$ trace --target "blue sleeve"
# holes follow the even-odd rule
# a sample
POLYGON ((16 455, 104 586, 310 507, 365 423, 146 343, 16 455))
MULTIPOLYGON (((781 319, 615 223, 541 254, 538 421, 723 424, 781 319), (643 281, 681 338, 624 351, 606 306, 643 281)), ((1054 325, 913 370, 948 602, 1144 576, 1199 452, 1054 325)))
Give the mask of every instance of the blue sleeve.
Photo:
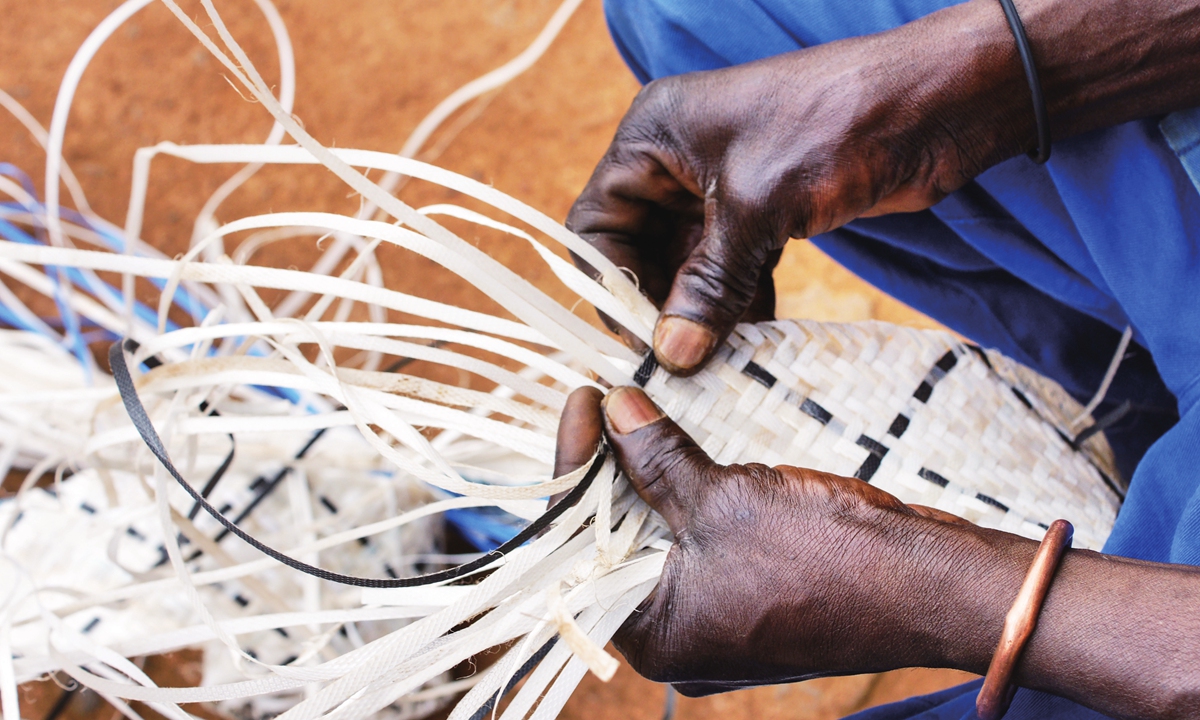
POLYGON ((761 0, 605 0, 604 7, 610 32, 621 55, 641 82, 681 73, 725 67, 844 38, 871 34, 893 28, 964 0, 849 0, 802 0, 784 3, 761 0))
MULTIPOLYGON (((941 692, 873 708, 850 716, 845 720, 977 720, 979 716, 975 712, 975 700, 983 680, 976 680, 941 692)), ((1021 689, 1016 694, 1005 718, 1011 720, 1107 720, 1107 716, 1088 709, 1068 700, 1043 693, 1021 689)))

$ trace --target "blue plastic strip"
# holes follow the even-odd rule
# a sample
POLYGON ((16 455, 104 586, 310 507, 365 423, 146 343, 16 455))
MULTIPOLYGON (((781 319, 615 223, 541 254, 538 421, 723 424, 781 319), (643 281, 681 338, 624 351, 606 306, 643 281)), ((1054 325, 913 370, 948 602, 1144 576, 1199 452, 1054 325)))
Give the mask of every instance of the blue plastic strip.
POLYGON ((519 532, 522 520, 504 511, 492 508, 451 509, 443 515, 449 523, 456 527, 466 540, 481 552, 489 552, 511 539, 519 532))
POLYGON ((5 306, 0 303, 0 323, 14 328, 21 329, 42 334, 42 329, 34 326, 26 322, 18 315, 10 310, 5 306))
POLYGON ((0 162, 0 175, 9 177, 17 181, 30 196, 37 197, 36 190, 29 176, 19 168, 9 163, 4 162, 0 162))
MULTIPOLYGON (((124 302, 123 292, 101 279, 95 273, 69 267, 46 266, 46 275, 54 287, 54 298, 59 308, 60 318, 42 319, 52 327, 62 327, 65 338, 51 338, 70 347, 85 368, 89 367, 88 346, 94 342, 114 340, 116 336, 81 318, 62 303, 60 278, 99 298, 106 297, 124 302)), ((39 217, 45 214, 45 208, 39 204, 29 207, 16 202, 0 202, 0 237, 17 243, 44 245, 44 241, 5 218, 12 218, 23 224, 33 224, 36 230, 41 230, 39 217)), ((119 234, 95 225, 77 211, 69 208, 59 208, 62 219, 94 232, 113 252, 125 252, 125 239, 119 234)), ((177 287, 172 300, 198 323, 208 315, 210 308, 181 287, 177 287)), ((31 179, 19 167, 0 161, 0 174, 18 182, 32 198, 37 198, 36 189, 31 179)), ((35 326, 0 304, 0 324, 44 334, 45 329, 35 326)), ((258 390, 298 405, 301 401, 301 393, 291 388, 254 386, 258 390)), ((135 316, 151 325, 157 324, 157 312, 143 303, 134 301, 135 316)), ((253 356, 266 356, 271 350, 257 342, 246 351, 253 356)), ((166 280, 151 277, 151 282, 160 290, 165 289, 166 280)), ((179 329, 178 324, 168 320, 167 331, 179 329)), ((306 407, 307 412, 316 412, 316 407, 306 407)))

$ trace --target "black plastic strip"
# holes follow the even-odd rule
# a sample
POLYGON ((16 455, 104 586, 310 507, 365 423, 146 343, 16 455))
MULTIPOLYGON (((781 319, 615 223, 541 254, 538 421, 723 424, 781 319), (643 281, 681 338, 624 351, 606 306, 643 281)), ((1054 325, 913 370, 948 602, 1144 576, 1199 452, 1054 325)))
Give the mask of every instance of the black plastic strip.
MULTIPOLYGON (((1054 427, 1056 433, 1073 449, 1079 452, 1081 443, 1095 433, 1089 433, 1090 427, 1082 432, 1073 440, 1034 410, 1031 402, 1023 392, 1005 382, 1016 398, 1028 409, 1033 410, 1038 417, 1045 423, 1054 427)), ((1122 503, 1125 499, 1125 491, 1106 473, 1085 455, 1089 463, 1099 474, 1106 485, 1118 498, 1122 503)), ((968 349, 974 352, 985 363, 989 370, 994 373, 995 369, 983 349, 976 345, 967 345, 968 349)), ((1096 422, 1103 425, 1102 430, 1121 418, 1126 411, 1122 411, 1123 405, 1113 412, 1121 411, 1121 415, 1117 416, 1107 423, 1109 415, 1096 422)), ((1038 523, 1044 529, 1049 529, 1046 525, 1038 523)))
MULTIPOLYGON (((241 522, 253 512, 262 501, 272 494, 292 470, 293 466, 289 464, 278 470, 274 476, 263 484, 264 478, 260 476, 251 484, 252 488, 261 488, 250 502, 233 520, 235 524, 241 522)), ((316 442, 324 435, 328 428, 320 428, 313 434, 293 457, 293 462, 303 459, 316 442)), ((219 543, 229 534, 230 530, 224 529, 215 537, 215 541, 219 543)))
POLYGON ((881 443, 865 435, 861 435, 856 442, 857 445, 866 449, 872 454, 881 458, 886 455, 889 449, 881 443))
POLYGON ((929 399, 932 393, 933 387, 928 381, 922 381, 912 396, 921 403, 926 403, 929 399))
MULTIPOLYGON (((235 457, 236 442, 232 434, 228 434, 231 444, 229 452, 201 490, 201 496, 208 498, 231 465, 235 457)), ((142 362, 147 368, 152 369, 159 367, 164 363, 155 356, 149 356, 142 362)), ((209 416, 219 416, 219 412, 214 408, 210 409, 207 401, 202 401, 199 407, 202 412, 207 411, 209 416)), ((194 520, 198 514, 201 505, 194 502, 187 515, 189 520, 194 520)), ((140 344, 132 340, 127 340, 128 346, 132 352, 139 348, 140 344)), ((182 538, 185 543, 187 538, 182 538)))
POLYGON ((557 635, 548 641, 531 656, 513 675, 505 687, 495 693, 471 715, 470 720, 482 720, 490 714, 498 701, 509 692, 539 663, 543 660, 553 647, 558 639, 557 635))
POLYGON ((927 468, 922 467, 918 474, 921 478, 938 485, 943 488, 947 487, 949 483, 949 480, 943 476, 927 468))
POLYGON ((854 477, 868 483, 880 467, 882 460, 882 456, 872 453, 866 459, 860 467, 855 472, 854 477))
MULTIPOLYGON (((210 497, 217 484, 223 477, 230 467, 235 457, 236 443, 233 434, 228 434, 232 446, 229 451, 218 468, 217 468, 201 490, 201 495, 206 498, 210 497)), ((200 507, 199 503, 194 503, 187 516, 189 520, 194 520, 199 513, 200 507)), ((218 415, 215 409, 209 415, 218 415)))
POLYGON ((950 371, 958 364, 958 357, 954 350, 948 350, 934 365, 913 394, 914 398, 922 403, 927 403, 932 394, 934 386, 950 371))
POLYGON ((994 369, 989 358, 988 358, 986 353, 979 345, 967 345, 968 349, 975 353, 990 371, 994 369))
POLYGON ((892 423, 887 432, 894 437, 900 438, 907 429, 910 423, 910 418, 902 414, 898 414, 892 423))
POLYGON ((799 409, 806 414, 824 424, 828 424, 832 419, 834 415, 817 403, 810 399, 805 399, 799 409))
POLYGON ((658 366, 657 360, 653 351, 649 351, 641 364, 635 372, 633 379, 638 386, 644 387, 651 377, 658 366))
POLYGON ((284 554, 264 544, 244 531, 219 512, 188 483, 173 464, 139 397, 127 365, 121 343, 114 343, 109 350, 110 366, 124 405, 134 425, 145 443, 163 466, 190 496, 199 503, 204 510, 231 532, 261 552, 288 566, 315 577, 344 585, 374 588, 394 588, 419 586, 452 580, 487 567, 536 536, 581 499, 600 471, 608 454, 608 446, 602 445, 595 459, 580 483, 559 502, 508 541, 478 559, 450 569, 409 578, 365 578, 343 575, 309 565, 284 554))
POLYGON ((855 473, 854 478, 869 482, 880 466, 883 458, 887 454, 889 449, 877 441, 865 435, 860 435, 855 444, 868 450, 869 455, 855 473))
POLYGON ((773 387, 777 382, 777 378, 760 365, 752 361, 747 363, 742 372, 760 383, 769 389, 773 387))
MULTIPOLYGON (((249 487, 257 493, 246 508, 233 519, 235 524, 242 522, 268 496, 273 492, 292 470, 292 465, 284 465, 269 481, 263 474, 256 477, 249 487)), ((293 456, 293 462, 303 459, 315 444, 327 432, 328 428, 320 428, 314 432, 306 442, 293 456)), ((398 359, 386 368, 385 372, 396 372, 415 361, 412 357, 398 359)), ((150 357, 143 362, 149 367, 159 367, 162 363, 156 357, 150 357)), ((215 538, 215 542, 221 542, 230 532, 224 528, 215 538)), ((447 343, 439 340, 428 344, 432 348, 439 348, 447 343)), ((202 551, 198 550, 186 559, 189 562, 202 555, 202 551)), ((137 349, 137 342, 127 339, 128 347, 137 349)), ((228 510, 230 506, 223 506, 222 514, 228 510)), ((193 516, 200 506, 195 505, 193 511, 193 516)), ((232 460, 232 450, 228 461, 232 460)), ((209 494, 201 492, 207 498, 209 494)), ((202 403, 201 410, 206 408, 202 403)), ((215 487, 215 482, 209 481, 215 487)))
POLYGON ((1093 465, 1106 485, 1119 499, 1123 503, 1126 498, 1125 490, 1118 486, 1110 476, 1102 470, 1093 465))
POLYGON ((980 493, 976 493, 976 499, 980 500, 980 501, 1006 512, 1010 511, 1008 506, 989 496, 980 493))
POLYGON ((1126 416, 1132 409, 1132 401, 1127 399, 1118 407, 1097 420, 1090 426, 1079 433, 1072 442, 1073 447, 1077 449, 1088 439, 1112 426, 1126 416))
POLYGON ((937 361, 938 362, 934 365, 944 373, 947 373, 955 367, 958 360, 957 356, 953 350, 949 350, 937 361))
POLYGON ((1072 449, 1077 451, 1078 449, 1074 444, 1072 438, 1067 435, 1063 430, 1057 427, 1054 427, 1055 432, 1066 445, 1072 449))

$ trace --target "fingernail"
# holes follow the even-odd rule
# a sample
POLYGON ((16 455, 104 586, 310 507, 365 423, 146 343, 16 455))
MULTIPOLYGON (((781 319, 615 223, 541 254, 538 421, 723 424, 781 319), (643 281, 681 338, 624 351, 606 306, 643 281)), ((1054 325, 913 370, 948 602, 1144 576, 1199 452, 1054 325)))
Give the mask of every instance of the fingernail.
POLYGON ((663 318, 657 325, 654 338, 656 353, 661 361, 670 369, 681 370, 690 370, 696 367, 709 353, 716 341, 716 337, 712 331, 700 324, 682 317, 669 316, 663 318))
POLYGON ((610 392, 605 399, 604 405, 606 414, 613 427, 621 434, 630 433, 662 418, 664 414, 649 398, 644 392, 637 388, 621 387, 610 392))

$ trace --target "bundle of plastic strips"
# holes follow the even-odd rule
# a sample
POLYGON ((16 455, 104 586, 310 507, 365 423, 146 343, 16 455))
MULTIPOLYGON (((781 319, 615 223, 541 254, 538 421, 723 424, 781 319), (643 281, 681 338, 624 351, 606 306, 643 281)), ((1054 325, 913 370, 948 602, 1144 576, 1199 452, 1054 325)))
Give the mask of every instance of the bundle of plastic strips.
POLYGON ((0 272, 127 341, 113 344, 111 379, 74 353, 27 330, 0 337, 28 369, 3 379, 6 462, 40 463, 27 477, 69 466, 74 475, 0 505, 8 589, 0 619, 0 684, 8 720, 16 682, 58 669, 136 718, 126 701, 142 701, 170 718, 187 717, 179 704, 277 696, 285 719, 350 718, 421 710, 412 703, 467 690, 449 717, 552 718, 588 670, 609 679, 617 662, 602 648, 655 585, 673 539, 659 518, 639 500, 602 447, 590 463, 566 476, 550 478, 557 418, 569 390, 591 384, 639 384, 720 462, 788 463, 860 478, 900 496, 1036 539, 1057 516, 1073 521, 1080 546, 1099 548, 1110 529, 1123 494, 1102 432, 1073 430, 1081 408, 1053 383, 1006 359, 946 334, 876 323, 842 324, 790 321, 740 326, 705 371, 686 379, 670 376, 550 295, 434 220, 445 216, 499 230, 529 244, 565 289, 648 343, 658 312, 623 271, 561 225, 493 188, 427 164, 386 153, 325 148, 297 123, 260 77, 209 0, 203 0, 213 38, 169 0, 164 2, 298 145, 158 146, 138 152, 127 237, 134 238, 154 156, 163 154, 197 163, 323 165, 392 220, 314 212, 264 214, 201 227, 190 252, 177 261, 138 252, 130 241, 116 252, 37 243, 0 242, 0 272), (470 506, 499 508, 530 521, 525 530, 490 554, 423 576, 418 561, 431 548, 429 518, 470 506), (503 312, 476 312, 382 286, 371 268, 383 243, 428 257, 487 295, 503 312), (247 264, 256 242, 290 233, 333 234, 357 255, 339 275, 247 264), (199 688, 160 688, 127 658, 202 643, 212 670, 199 688), (61 280, 108 272, 158 283, 159 307, 115 312, 61 280), (365 176, 367 169, 434 183, 495 209, 495 217, 450 204, 414 209, 365 176), (446 671, 492 648, 505 649, 497 662, 467 681, 445 682, 446 671), (467 373, 478 381, 465 388, 409 371, 408 359, 467 373), (192 326, 169 325, 172 306, 202 297, 192 326), (348 308, 357 302, 372 308, 380 322, 350 322, 348 308), (570 250, 598 272, 595 280, 562 257, 570 250), (245 512, 267 486, 278 487, 261 511, 245 512), (265 290, 291 293, 273 308, 262 299, 265 290), (546 497, 566 492, 566 498, 547 511, 546 497), (224 244, 250 232, 231 253, 224 244), (387 322, 387 311, 413 322, 387 322))

